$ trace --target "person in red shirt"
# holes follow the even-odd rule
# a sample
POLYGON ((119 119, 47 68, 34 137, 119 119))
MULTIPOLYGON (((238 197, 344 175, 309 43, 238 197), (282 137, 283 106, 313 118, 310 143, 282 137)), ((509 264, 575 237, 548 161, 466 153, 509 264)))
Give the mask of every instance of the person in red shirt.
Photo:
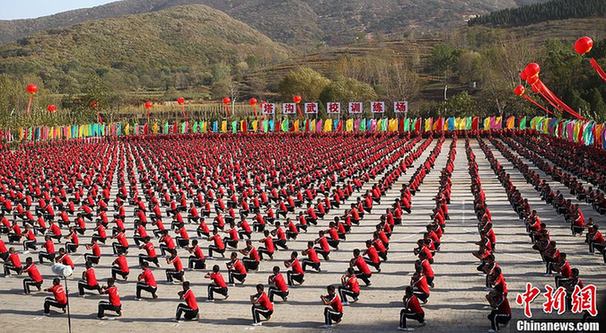
POLYGON ((168 264, 173 264, 174 269, 168 269, 165 271, 167 280, 168 282, 172 282, 176 279, 182 282, 184 281, 184 277, 185 271, 181 260, 178 255, 176 250, 171 251, 171 256, 166 259, 168 264))
POLYGON ((282 227, 280 222, 275 222, 275 229, 271 231, 271 234, 276 237, 273 240, 275 246, 279 246, 283 249, 288 250, 286 233, 282 227))
POLYGON ((115 280, 117 275, 119 275, 126 281, 128 278, 129 272, 129 268, 127 260, 125 254, 121 254, 113 261, 111 271, 112 278, 115 280))
POLYGON ((30 287, 35 286, 39 292, 43 283, 43 279, 39 271, 33 261, 32 257, 26 257, 26 264, 24 268, 23 267, 23 272, 27 273, 29 277, 24 279, 23 282, 24 294, 30 294, 30 287))
POLYGON ((24 253, 30 249, 37 250, 36 239, 36 237, 33 230, 32 229, 28 223, 27 225, 26 223, 24 232, 25 240, 23 241, 24 253))
POLYGON ((285 281, 283 276, 280 271, 280 267, 274 265, 273 271, 273 275, 268 276, 268 295, 270 302, 274 302, 274 296, 276 295, 280 296, 285 303, 287 301, 287 297, 289 293, 288 287, 285 281))
POLYGON ((1 260, 5 261, 7 260, 9 256, 9 252, 4 241, 1 238, 0 240, 0 259, 3 259, 1 260))
POLYGON ((79 244, 79 240, 78 236, 74 227, 73 226, 68 228, 69 232, 67 236, 65 237, 68 239, 65 244, 65 247, 69 254, 70 253, 74 253, 77 251, 79 244))
POLYGON ((238 233, 240 238, 247 237, 247 239, 251 239, 252 230, 249 224, 244 217, 242 217, 240 222, 238 222, 237 226, 239 229, 238 233))
POLYGON ((59 242, 60 242, 62 237, 61 230, 57 223, 51 220, 48 231, 50 232, 50 237, 57 240, 59 242))
POLYGON ((206 274, 204 277, 213 281, 208 285, 208 301, 214 301, 214 293, 218 293, 224 296, 226 300, 229 297, 227 284, 226 284, 224 279, 221 273, 220 274, 220 269, 218 265, 214 265, 212 271, 206 274))
POLYGON ((129 246, 128 241, 124 233, 124 232, 119 231, 113 238, 117 240, 117 242, 113 242, 112 245, 113 250, 114 254, 127 254, 128 252, 128 248, 129 246))
POLYGON ((378 271, 376 272, 381 272, 381 267, 380 269, 381 261, 380 257, 379 255, 371 240, 366 240, 366 246, 367 248, 362 255, 367 256, 363 258, 366 262, 366 263, 374 267, 378 271))
POLYGON ((213 232, 213 236, 208 239, 208 241, 212 241, 215 243, 208 246, 208 256, 213 259, 213 252, 221 254, 222 257, 224 257, 225 249, 225 245, 222 238, 221 237, 218 233, 218 229, 214 227, 213 232))
POLYGON ((425 305, 430 295, 430 290, 429 285, 426 278, 423 274, 423 267, 419 265, 415 266, 416 272, 412 275, 410 286, 413 287, 414 292, 418 299, 420 299, 425 305))
POLYGON ((207 237, 211 236, 210 235, 210 231, 207 224, 206 225, 205 220, 204 218, 200 218, 199 226, 197 227, 196 232, 199 238, 200 237, 203 235, 207 237))
POLYGON ((230 228, 227 232, 228 236, 227 236, 223 238, 223 242, 228 246, 232 248, 237 249, 239 240, 239 235, 238 230, 236 227, 235 222, 231 221, 233 222, 229 222, 230 228))
POLYGON ((265 246, 259 246, 258 250, 261 260, 263 259, 263 254, 264 254, 268 255, 273 261, 273 255, 275 251, 274 241, 270 234, 270 230, 264 230, 264 238, 259 241, 260 243, 264 243, 265 246))
POLYGON ((296 240, 297 237, 300 231, 300 228, 289 218, 287 218, 286 221, 287 230, 285 232, 288 239, 296 240))
POLYGON ((239 252, 245 256, 242 260, 244 265, 248 271, 253 270, 258 270, 259 264, 261 260, 260 256, 257 250, 253 245, 251 240, 249 238, 246 242, 246 247, 239 252))
POLYGON ((92 263, 87 261, 85 264, 86 270, 82 274, 82 280, 78 281, 78 285, 79 295, 83 297, 85 296, 84 290, 97 290, 100 295, 102 293, 102 289, 97 280, 95 271, 92 265, 92 263))
POLYGON ((322 295, 321 299, 324 305, 330 305, 324 309, 325 328, 331 328, 333 322, 339 324, 343 317, 343 305, 340 298, 337 294, 333 285, 329 285, 327 288, 328 294, 326 295, 322 295))
POLYGON ((44 315, 49 316, 50 314, 50 307, 55 307, 61 309, 65 314, 67 303, 67 296, 64 288, 61 284, 60 278, 53 278, 53 286, 50 288, 44 290, 53 293, 54 298, 48 297, 45 298, 44 307, 44 315))
POLYGON ((593 227, 594 231, 593 233, 593 237, 589 239, 589 251, 592 255, 596 249, 600 252, 604 252, 605 263, 606 261, 606 241, 603 235, 599 229, 599 225, 595 224, 593 227))
POLYGON ((264 292, 264 288, 263 284, 257 284, 256 289, 257 293, 250 296, 252 307, 253 326, 261 326, 262 322, 260 316, 262 315, 267 320, 271 319, 271 315, 273 314, 273 303, 269 299, 268 295, 264 292))
POLYGON ((371 286, 370 277, 373 275, 368 266, 368 265, 362 256, 359 249, 353 249, 353 257, 350 261, 350 267, 352 268, 356 267, 355 273, 356 277, 360 279, 364 282, 366 286, 371 286))
POLYGON ((21 260, 18 253, 17 252, 13 247, 9 247, 9 255, 7 259, 4 263, 4 276, 8 276, 10 274, 10 270, 15 272, 19 275, 21 274, 23 269, 21 260))
POLYGON ((95 229, 94 228, 95 232, 91 237, 91 239, 94 239, 103 243, 104 244, 105 244, 107 237, 107 235, 105 227, 101 222, 97 222, 97 225, 95 229))
POLYGON ((144 244, 139 247, 141 249, 145 249, 146 253, 147 254, 144 254, 140 253, 138 256, 139 258, 139 262, 140 266, 143 262, 152 262, 157 266, 155 267, 160 267, 159 262, 159 261, 154 245, 151 241, 150 237, 149 236, 143 239, 144 244))
POLYGON ((181 303, 177 306, 176 315, 176 320, 177 322, 181 320, 181 315, 186 321, 195 320, 199 320, 199 309, 194 292, 190 288, 190 281, 184 281, 182 285, 183 290, 178 292, 179 298, 185 301, 185 303, 181 303))
POLYGON ((302 252, 303 255, 307 255, 308 257, 309 258, 304 258, 301 262, 303 271, 305 271, 307 266, 311 266, 313 268, 318 272, 322 272, 320 267, 321 263, 316 251, 314 247, 314 242, 309 240, 308 244, 307 249, 302 252))
POLYGON ((115 285, 115 278, 107 278, 107 286, 102 287, 102 294, 108 294, 109 298, 109 301, 100 301, 98 304, 98 312, 97 317, 102 320, 105 316, 105 311, 115 311, 118 317, 122 316, 121 307, 121 303, 120 298, 117 287, 115 285))
POLYGON ((85 261, 94 264, 99 264, 100 256, 101 258, 101 250, 97 242, 97 240, 93 239, 91 239, 91 244, 86 246, 87 249, 91 250, 91 253, 85 253, 84 256, 85 261))
POLYGON ((486 297, 492 309, 491 313, 487 316, 491 323, 491 328, 489 332, 493 333, 499 330, 499 324, 503 324, 501 325, 506 326, 511 319, 511 309, 507 297, 502 288, 502 285, 497 285, 494 290, 489 293, 486 297))
POLYGON ((247 275, 247 271, 242 261, 238 259, 238 255, 237 252, 232 252, 230 256, 231 261, 226 264, 228 271, 228 280, 231 285, 235 287, 235 280, 240 281, 242 285, 245 281, 247 275))
POLYGON ((58 252, 58 257, 57 255, 54 262, 69 266, 73 269, 75 268, 75 265, 72 259, 69 255, 65 250, 64 248, 60 248, 58 252))
POLYGON ((404 309, 401 310, 400 315, 400 325, 398 329, 402 331, 411 331, 415 329, 411 328, 408 328, 406 323, 407 319, 412 319, 417 321, 423 326, 425 325, 424 316, 424 312, 422 308, 416 295, 415 295, 411 286, 407 286, 405 292, 405 296, 403 297, 404 309))
POLYGON ((141 291, 144 290, 152 294, 152 298, 157 299, 157 283, 152 271, 149 268, 149 262, 143 262, 141 266, 143 271, 138 277, 138 281, 136 287, 136 299, 139 300, 141 299, 141 291))
POLYGON ((206 259, 201 248, 198 244, 198 240, 192 240, 192 246, 188 248, 189 253, 191 253, 188 260, 188 267, 190 270, 195 269, 204 269, 206 268, 205 261, 206 259))
POLYGON ((319 247, 315 247, 315 249, 317 253, 322 255, 324 259, 325 260, 329 260, 330 250, 329 242, 328 241, 323 230, 318 231, 319 237, 313 242, 319 245, 319 247))
POLYGON ((347 296, 353 297, 352 303, 357 302, 360 292, 360 288, 355 272, 353 268, 349 267, 346 273, 341 278, 341 286, 338 287, 338 292, 344 305, 349 305, 349 302, 347 300, 347 296))
POLYGON ((304 270, 301 265, 298 259, 298 252, 294 250, 291 254, 291 259, 284 262, 285 267, 291 269, 287 273, 287 277, 288 285, 291 286, 295 283, 292 281, 297 281, 301 285, 304 281, 304 270))

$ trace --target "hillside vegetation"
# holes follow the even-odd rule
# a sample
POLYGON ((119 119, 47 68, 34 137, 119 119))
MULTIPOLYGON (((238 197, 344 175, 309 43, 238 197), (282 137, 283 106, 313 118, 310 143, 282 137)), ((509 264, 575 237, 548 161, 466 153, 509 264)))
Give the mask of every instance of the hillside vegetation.
POLYGON ((274 40, 292 45, 343 45, 357 40, 421 29, 426 31, 462 25, 467 18, 495 10, 544 1, 542 0, 416 0, 228 0, 124 0, 92 8, 81 9, 35 19, 7 21, 0 21, 0 43, 17 40, 33 33, 50 29, 60 29, 88 21, 158 11, 179 5, 202 4, 225 12, 229 15, 246 23, 270 37, 274 40))
POLYGON ((236 66, 243 71, 255 66, 262 66, 287 58, 289 51, 259 32, 219 11, 200 5, 171 8, 156 12, 90 22, 64 29, 54 29, 23 39, 18 42, 0 46, 0 72, 22 77, 30 75, 39 77, 47 89, 58 92, 77 92, 90 75, 97 75, 115 89, 132 90, 139 88, 148 89, 174 87, 180 88, 211 85, 222 65, 236 66))

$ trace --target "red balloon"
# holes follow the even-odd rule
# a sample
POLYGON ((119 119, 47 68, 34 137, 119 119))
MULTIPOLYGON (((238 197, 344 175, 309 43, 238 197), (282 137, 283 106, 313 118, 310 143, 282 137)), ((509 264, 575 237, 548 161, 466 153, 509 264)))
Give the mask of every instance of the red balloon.
POLYGON ((150 109, 153 107, 153 103, 150 101, 146 101, 144 105, 145 109, 149 110, 150 109))
POLYGON ((297 104, 301 103, 302 99, 302 97, 298 95, 297 95, 293 97, 293 102, 297 104))
POLYGON ((589 52, 590 52, 593 47, 593 41, 590 37, 586 36, 579 38, 575 43, 574 47, 575 51, 580 55, 583 55, 589 52))
POLYGON ((536 63, 532 63, 528 64, 525 70, 527 74, 528 77, 530 77, 538 75, 540 72, 540 66, 536 63))
POLYGON ((231 99, 228 97, 224 97, 223 100, 223 104, 225 105, 229 105, 231 103, 231 99))
POLYGON ((177 102, 179 105, 183 105, 185 103, 185 99, 183 97, 179 97, 178 99, 177 97, 177 102))
POLYGON ((26 88, 27 93, 28 93, 32 95, 36 94, 38 91, 38 87, 34 84, 31 83, 27 85, 26 88))
POLYGON ((533 75, 528 77, 526 82, 531 85, 533 85, 539 81, 539 76, 537 75, 533 75))
POLYGON ((252 98, 249 100, 249 104, 252 106, 255 106, 257 103, 258 102, 256 98, 252 97, 254 98, 252 98))
POLYGON ((52 104, 51 104, 47 106, 47 110, 52 113, 56 112, 57 108, 56 105, 52 104))
POLYGON ((520 85, 518 85, 514 90, 514 94, 518 96, 520 96, 524 95, 525 91, 525 90, 524 86, 520 85))
POLYGON ((527 72, 525 71, 527 70, 522 70, 524 71, 521 71, 519 75, 522 80, 525 81, 527 80, 528 76, 527 72))

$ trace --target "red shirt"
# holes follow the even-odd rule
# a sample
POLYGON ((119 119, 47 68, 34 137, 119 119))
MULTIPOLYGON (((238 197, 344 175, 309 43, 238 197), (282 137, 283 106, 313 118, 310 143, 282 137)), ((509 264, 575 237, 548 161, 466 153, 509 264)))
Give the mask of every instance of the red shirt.
POLYGON ((340 313, 344 312, 343 311, 343 306, 341 301, 338 295, 335 294, 333 298, 330 303, 330 306, 336 311, 340 313))
POLYGON ((304 274, 304 272, 300 263, 298 259, 295 258, 291 264, 292 272, 296 274, 304 274))
POLYGON ((233 264, 234 270, 238 272, 239 274, 243 274, 246 275, 247 273, 247 271, 241 260, 237 259, 236 260, 233 264))
POLYGON ((211 238, 214 242, 216 247, 220 250, 226 249, 223 241, 219 234, 216 234, 211 238))
POLYGON ((215 283, 214 284, 221 288, 227 288, 227 284, 225 282, 223 277, 220 272, 214 273, 214 272, 210 274, 210 276, 211 280, 215 283))
POLYGON ((121 306, 120 296, 119 295, 118 290, 116 286, 110 286, 106 291, 109 295, 109 299, 110 303, 114 306, 121 306))
POLYGON ((256 261, 256 262, 260 262, 260 257, 258 252, 256 248, 254 247, 250 250, 248 255, 250 259, 252 259, 256 261))
POLYGON ((98 284, 94 268, 93 269, 92 267, 87 269, 85 274, 86 276, 86 281, 88 286, 95 286, 98 284))
POLYGON ((8 259, 12 264, 15 268, 21 268, 22 266, 22 264, 19 256, 17 253, 13 253, 9 255, 8 259))
POLYGON ((43 281, 43 279, 40 273, 35 264, 32 263, 32 264, 25 269, 25 270, 28 274, 28 275, 33 281, 38 283, 43 281))
POLYGON ((315 249, 314 248, 311 248, 307 249, 307 254, 309 259, 314 263, 319 263, 320 261, 320 260, 315 249))
POLYGON ((412 295, 407 301, 404 307, 410 310, 414 313, 423 315, 425 313, 424 312, 419 302, 418 298, 414 295, 412 295))
POLYGON ((320 238, 318 242, 322 250, 326 252, 330 252, 330 249, 328 241, 326 237, 324 236, 320 238))
POLYGON ((125 256, 124 255, 120 255, 116 260, 116 262, 121 272, 126 273, 130 272, 129 271, 129 269, 127 261, 125 256))
POLYGON ((183 271, 183 265, 181 260, 179 256, 176 256, 174 260, 173 261, 173 265, 176 271, 179 272, 183 271))
POLYGON ((257 303, 262 307, 268 310, 273 310, 273 303, 271 302, 270 301, 266 293, 264 292, 262 292, 261 296, 258 298, 257 303))
POLYGON ((144 245, 144 249, 146 250, 148 256, 152 258, 154 258, 157 256, 155 250, 153 243, 149 242, 148 242, 144 245))
POLYGON ((53 293, 54 297, 58 303, 63 305, 67 304, 67 299, 64 287, 60 284, 56 285, 52 285, 54 286, 49 289, 53 293))
POLYGON ((375 263, 375 264, 380 262, 380 258, 375 248, 371 246, 372 247, 367 248, 366 253, 371 261, 371 262, 375 263))
POLYGON ((430 294, 430 290, 426 279, 425 276, 423 276, 417 281, 416 285, 417 289, 423 292, 428 295, 430 294))
POLYGON ((268 236, 264 239, 263 240, 263 241, 267 250, 270 254, 273 254, 275 251, 274 243, 272 238, 268 236))
POLYGON ((287 292, 288 291, 288 287, 286 283, 282 274, 278 273, 278 274, 274 276, 274 283, 279 290, 283 292, 287 292))
POLYGON ((183 298, 188 306, 190 308, 193 310, 197 310, 198 308, 198 306, 195 295, 191 289, 189 289, 183 294, 183 298))
POLYGON ((426 259, 422 261, 423 274, 427 276, 428 277, 434 277, 434 272, 428 260, 426 259))
POLYGON ((359 283, 356 276, 351 276, 347 281, 347 287, 355 293, 360 293, 360 288, 359 283))
POLYGON ((364 260, 362 256, 358 256, 355 261, 355 264, 359 271, 360 271, 366 275, 371 277, 372 273, 369 268, 367 264, 364 260))
POLYGON ((146 284, 152 287, 157 287, 157 283, 154 276, 152 271, 149 269, 144 269, 142 275, 142 277, 146 284))

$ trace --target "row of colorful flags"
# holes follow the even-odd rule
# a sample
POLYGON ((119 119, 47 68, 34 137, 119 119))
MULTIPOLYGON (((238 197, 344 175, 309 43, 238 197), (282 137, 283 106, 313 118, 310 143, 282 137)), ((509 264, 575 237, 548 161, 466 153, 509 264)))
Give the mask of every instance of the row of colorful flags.
POLYGON ((276 133, 283 132, 302 133, 357 132, 418 132, 468 130, 533 129, 539 132, 566 139, 573 142, 581 142, 587 145, 599 146, 606 149, 606 124, 592 121, 584 121, 543 117, 519 117, 511 116, 506 118, 494 116, 485 118, 475 117, 397 118, 367 119, 362 118, 341 120, 335 119, 316 119, 294 120, 286 118, 277 120, 269 119, 252 119, 213 121, 206 120, 178 122, 155 121, 149 124, 141 124, 124 122, 110 123, 95 123, 79 125, 49 127, 43 126, 0 131, 0 137, 6 142, 34 141, 112 136, 206 133, 276 133))

